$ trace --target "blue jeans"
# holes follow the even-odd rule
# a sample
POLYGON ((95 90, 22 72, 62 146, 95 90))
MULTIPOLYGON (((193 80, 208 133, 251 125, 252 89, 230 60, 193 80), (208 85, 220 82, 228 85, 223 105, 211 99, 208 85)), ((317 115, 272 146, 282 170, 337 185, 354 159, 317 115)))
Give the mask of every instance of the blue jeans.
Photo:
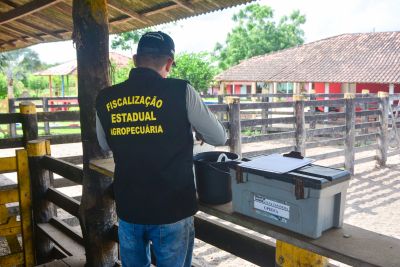
POLYGON ((129 223, 120 219, 119 222, 119 230, 120 254, 123 267, 147 267, 151 265, 150 244, 151 241, 156 260, 158 267, 190 267, 191 265, 194 240, 194 233, 193 216, 192 216, 171 224, 155 225, 146 225, 129 223))

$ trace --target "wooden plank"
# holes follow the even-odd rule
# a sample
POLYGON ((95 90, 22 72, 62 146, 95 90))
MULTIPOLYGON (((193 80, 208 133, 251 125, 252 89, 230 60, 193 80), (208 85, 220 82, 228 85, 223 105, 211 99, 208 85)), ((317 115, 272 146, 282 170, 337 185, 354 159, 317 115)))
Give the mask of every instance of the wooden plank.
POLYGON ((17 202, 19 201, 18 190, 16 187, 13 189, 0 189, 0 205, 3 204, 15 202, 17 202))
POLYGON ((340 106, 344 106, 345 103, 343 99, 333 99, 329 100, 313 100, 305 101, 305 104, 304 102, 305 107, 310 107, 310 106, 314 107, 319 106, 336 106, 334 107, 340 106))
POLYGON ((319 239, 312 239, 273 225, 233 212, 231 203, 228 204, 219 206, 212 206, 200 205, 200 210, 206 213, 247 228, 265 235, 275 238, 321 255, 350 265, 359 266, 374 266, 397 267, 400 260, 400 256, 398 252, 400 249, 400 240, 387 236, 366 230, 352 225, 344 224, 342 228, 326 230, 319 239))
POLYGON ((65 252, 70 256, 77 255, 84 255, 85 252, 84 247, 64 233, 54 226, 49 223, 39 223, 38 225, 37 223, 37 228, 40 232, 41 233, 45 235, 49 238, 56 244, 65 252))
POLYGON ((6 255, 0 256, 0 266, 5 266, 3 267, 12 266, 16 266, 24 264, 24 260, 22 251, 17 253, 14 253, 6 255))
POLYGON ((6 28, 8 30, 16 33, 22 35, 28 36, 36 40, 44 42, 45 40, 41 37, 38 35, 22 30, 16 27, 14 27, 10 25, 3 24, 2 27, 6 28))
POLYGON ((241 103, 240 108, 241 110, 252 109, 264 109, 269 108, 267 109, 278 108, 294 107, 294 102, 263 102, 261 103, 241 103))
POLYGON ((54 112, 39 112, 37 113, 38 117, 38 121, 40 122, 47 121, 45 122, 60 121, 79 121, 80 118, 79 111, 58 111, 54 112))
POLYGON ((344 126, 334 126, 336 127, 332 127, 317 129, 308 129, 307 132, 307 136, 313 136, 317 135, 326 134, 342 133, 345 131, 346 127, 344 126))
POLYGON ((208 219, 206 214, 195 214, 195 230, 196 238, 246 260, 260 266, 274 266, 275 258, 275 244, 272 242, 255 235, 247 233, 244 231, 224 224, 215 220, 208 219))
POLYGON ((82 164, 83 162, 83 156, 81 155, 77 155, 79 156, 74 156, 62 157, 58 158, 58 159, 74 164, 82 164))
POLYGON ((17 22, 24 25, 41 32, 53 37, 59 40, 63 40, 63 37, 57 33, 54 32, 44 28, 36 25, 27 21, 20 19, 16 20, 16 22, 17 22))
POLYGON ((36 0, 27 3, 11 10, 5 13, 3 13, 0 19, 0 25, 10 22, 17 19, 28 15, 39 11, 50 6, 62 1, 63 0, 36 0))
POLYGON ((293 131, 289 131, 287 132, 277 133, 261 135, 248 137, 242 137, 242 143, 249 143, 266 141, 271 140, 277 140, 293 138, 295 137, 295 132, 293 131))
POLYGON ((173 2, 187 10, 192 13, 196 12, 195 11, 195 7, 193 5, 186 1, 180 0, 172 0, 172 2, 173 2))
POLYGON ((53 187, 56 188, 60 188, 72 186, 76 186, 77 184, 74 182, 68 179, 64 178, 54 178, 53 183, 53 187))
POLYGON ((40 162, 45 169, 49 170, 54 173, 56 173, 78 184, 82 184, 83 176, 83 170, 82 168, 75 165, 66 161, 54 158, 50 156, 43 156, 45 157, 41 158, 40 162))
POLYGON ((46 194, 46 198, 57 206, 63 209, 72 215, 77 216, 75 217, 80 217, 79 212, 79 210, 80 202, 79 202, 71 197, 68 196, 55 189, 50 187, 47 191, 46 194))
POLYGON ((49 223, 57 228, 64 233, 77 242, 83 246, 84 244, 84 240, 82 234, 78 232, 73 228, 63 221, 56 217, 55 217, 51 219, 49 223))
POLYGON ((8 148, 12 148, 23 147, 23 142, 21 137, 17 137, 19 138, 11 138, 1 139, 0 145, 0 149, 8 148))
POLYGON ((24 253, 24 258, 25 266, 33 266, 35 262, 34 250, 33 245, 33 228, 32 224, 31 191, 31 185, 29 173, 28 158, 26 150, 16 150, 17 166, 17 176, 18 180, 19 200, 21 222, 21 226, 22 242, 24 253))
POLYGON ((295 117, 282 117, 278 118, 274 118, 262 119, 244 120, 241 120, 241 124, 243 128, 246 127, 250 127, 259 125, 263 125, 281 123, 289 124, 290 123, 295 123, 295 117))
POLYGON ((108 6, 126 15, 143 23, 144 24, 148 23, 152 23, 151 21, 144 16, 136 12, 129 8, 121 2, 117 1, 109 1, 111 0, 107 1, 108 6))
POLYGON ((344 144, 344 138, 338 138, 334 139, 324 140, 319 141, 306 143, 306 148, 314 148, 324 146, 335 146, 340 145, 340 146, 344 144))
MULTIPOLYGON (((16 167, 17 166, 16 161, 16 157, 3 157, 5 158, 0 158, 0 173, 16 172, 16 167)), ((0 186, 2 186, 1 181, 0 182, 0 186)))
POLYGON ((64 135, 57 135, 43 136, 44 139, 49 140, 50 140, 51 144, 59 144, 70 143, 74 143, 81 142, 81 135, 79 134, 66 134, 64 135))
POLYGON ((377 132, 374 133, 362 134, 356 136, 355 139, 356 142, 370 140, 375 140, 379 137, 379 133, 377 132))
POLYGON ((238 154, 240 158, 242 149, 241 146, 242 143, 241 138, 241 127, 242 122, 240 119, 240 99, 238 98, 230 98, 228 102, 229 108, 229 113, 230 135, 230 142, 229 146, 230 148, 230 152, 238 154))
POLYGON ((0 113, 0 124, 17 123, 21 122, 21 117, 19 113, 0 113))
POLYGON ((345 113, 343 112, 331 112, 329 113, 324 113, 322 114, 316 113, 312 115, 306 115, 306 122, 308 123, 316 121, 321 121, 330 119, 334 119, 345 118, 345 113))
POLYGON ((215 113, 216 112, 228 112, 229 108, 228 110, 228 105, 226 104, 209 104, 211 105, 207 105, 207 106, 210 110, 211 111, 215 113))

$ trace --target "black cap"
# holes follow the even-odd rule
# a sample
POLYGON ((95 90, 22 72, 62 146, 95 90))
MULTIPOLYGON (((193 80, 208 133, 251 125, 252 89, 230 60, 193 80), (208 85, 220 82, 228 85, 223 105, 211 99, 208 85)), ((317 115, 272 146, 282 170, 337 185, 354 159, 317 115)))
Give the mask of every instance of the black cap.
POLYGON ((137 55, 144 54, 161 55, 165 55, 169 56, 174 59, 175 50, 175 46, 173 41, 171 37, 165 33, 160 31, 155 32, 147 32, 140 38, 137 49, 137 55))

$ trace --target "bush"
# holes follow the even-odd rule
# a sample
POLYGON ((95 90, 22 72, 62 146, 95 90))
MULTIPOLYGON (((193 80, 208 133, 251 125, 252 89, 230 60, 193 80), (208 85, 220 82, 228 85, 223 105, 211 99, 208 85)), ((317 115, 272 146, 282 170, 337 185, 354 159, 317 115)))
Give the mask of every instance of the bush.
POLYGON ((2 73, 0 73, 0 99, 3 99, 7 97, 7 80, 6 76, 2 73))

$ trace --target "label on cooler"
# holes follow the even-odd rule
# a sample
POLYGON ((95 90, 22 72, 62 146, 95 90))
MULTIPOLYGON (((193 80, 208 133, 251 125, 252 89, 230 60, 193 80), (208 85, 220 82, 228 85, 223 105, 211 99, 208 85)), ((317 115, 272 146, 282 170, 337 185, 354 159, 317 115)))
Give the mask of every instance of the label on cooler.
POLYGON ((290 206, 268 199, 261 195, 254 194, 254 209, 262 211, 274 216, 267 216, 272 218, 286 223, 287 221, 290 217, 290 206))

